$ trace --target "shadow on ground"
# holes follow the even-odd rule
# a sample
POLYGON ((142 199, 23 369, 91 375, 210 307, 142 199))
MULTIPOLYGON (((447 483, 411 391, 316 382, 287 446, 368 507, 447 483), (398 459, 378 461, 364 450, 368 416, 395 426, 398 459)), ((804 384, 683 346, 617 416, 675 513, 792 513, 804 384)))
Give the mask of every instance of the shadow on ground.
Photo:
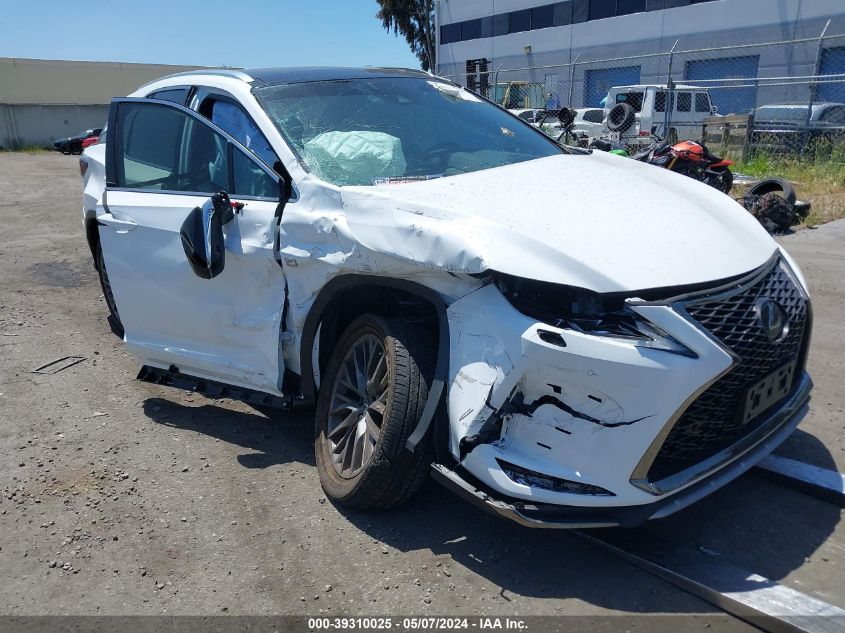
MULTIPOLYGON (((642 572, 563 531, 528 529, 482 512, 429 481, 418 496, 401 509, 385 512, 360 512, 336 506, 339 513, 367 535, 403 552, 422 550, 451 557, 455 563, 499 586, 502 599, 510 600, 516 595, 548 599, 574 597, 604 608, 635 612, 699 612, 707 607, 693 600, 667 600, 643 592, 638 582, 618 583, 620 568, 635 581, 642 572)), ((704 556, 719 556, 722 560, 777 581, 795 569, 827 539, 841 518, 838 508, 787 489, 749 473, 704 500, 671 517, 625 532, 625 537, 659 542, 704 556)), ((294 461, 314 466, 311 409, 293 413, 268 412, 269 416, 234 411, 213 405, 188 407, 158 397, 144 402, 146 416, 163 425, 197 431, 250 450, 237 458, 244 468, 261 468, 294 461)), ((816 438, 798 431, 797 440, 812 447, 817 455, 827 451, 816 438)), ((827 463, 834 463, 827 452, 827 463)))
POLYGON ((313 434, 313 412, 309 410, 290 412, 282 412, 270 409, 256 409, 256 413, 240 412, 212 404, 195 407, 182 405, 163 398, 148 398, 142 407, 146 416, 157 423, 173 428, 185 429, 201 433, 250 450, 236 459, 245 468, 263 468, 291 462, 300 462, 314 467, 313 434))

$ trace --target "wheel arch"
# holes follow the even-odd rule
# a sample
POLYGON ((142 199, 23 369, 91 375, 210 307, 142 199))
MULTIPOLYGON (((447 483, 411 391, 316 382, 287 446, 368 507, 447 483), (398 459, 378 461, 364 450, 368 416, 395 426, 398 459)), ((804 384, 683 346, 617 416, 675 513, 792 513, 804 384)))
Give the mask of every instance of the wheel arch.
MULTIPOLYGON (((317 388, 314 378, 313 351, 319 331, 320 355, 318 360, 321 372, 332 346, 339 338, 346 326, 359 315, 368 312, 403 317, 395 311, 410 307, 416 302, 424 311, 418 317, 429 320, 428 326, 438 338, 435 366, 428 398, 419 422, 406 443, 407 449, 414 452, 428 431, 444 396, 449 362, 449 327, 445 301, 437 292, 421 284, 406 280, 367 275, 342 275, 331 280, 323 287, 309 310, 304 324, 300 350, 301 383, 300 390, 306 400, 315 400, 317 388)), ((439 456, 440 433, 436 433, 435 445, 439 456)))

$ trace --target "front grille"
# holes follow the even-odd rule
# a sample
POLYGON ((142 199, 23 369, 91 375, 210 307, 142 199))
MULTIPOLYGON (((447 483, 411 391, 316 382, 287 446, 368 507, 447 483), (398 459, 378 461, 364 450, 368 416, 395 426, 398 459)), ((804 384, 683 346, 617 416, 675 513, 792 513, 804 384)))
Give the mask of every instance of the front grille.
POLYGON ((809 323, 809 308, 805 296, 779 260, 758 280, 738 289, 735 294, 707 300, 692 300, 682 306, 688 314, 737 356, 738 360, 731 370, 706 389, 683 413, 667 436, 648 472, 647 481, 656 482, 682 471, 724 450, 760 426, 770 414, 767 410, 744 424, 741 415, 747 388, 787 363, 798 359, 793 386, 801 380, 809 323), (784 339, 778 342, 771 342, 758 321, 754 303, 765 296, 779 303, 788 318, 790 327, 784 339))

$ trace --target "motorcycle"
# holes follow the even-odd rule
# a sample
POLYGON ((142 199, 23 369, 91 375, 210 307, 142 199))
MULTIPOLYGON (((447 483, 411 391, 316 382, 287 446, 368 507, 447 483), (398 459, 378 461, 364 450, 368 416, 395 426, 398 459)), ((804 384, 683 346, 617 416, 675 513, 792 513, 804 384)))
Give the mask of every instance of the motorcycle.
POLYGON ((733 175, 729 168, 734 162, 714 155, 704 145, 691 141, 683 141, 670 145, 655 137, 654 143, 633 155, 633 159, 677 172, 700 181, 711 186, 728 195, 733 185, 733 175))

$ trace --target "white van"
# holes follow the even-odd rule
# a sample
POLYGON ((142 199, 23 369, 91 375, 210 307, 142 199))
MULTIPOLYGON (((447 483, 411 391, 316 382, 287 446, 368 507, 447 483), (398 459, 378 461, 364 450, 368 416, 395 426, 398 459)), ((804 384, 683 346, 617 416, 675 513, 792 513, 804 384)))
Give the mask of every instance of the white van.
POLYGON ((656 135, 673 143, 680 139, 701 140, 703 119, 716 114, 716 108, 712 105, 708 89, 689 85, 676 85, 670 92, 665 85, 632 85, 614 87, 609 90, 604 111, 605 125, 612 136, 625 143, 633 145, 651 143, 650 134, 653 130, 656 135), (628 108, 619 106, 626 103, 628 108))

